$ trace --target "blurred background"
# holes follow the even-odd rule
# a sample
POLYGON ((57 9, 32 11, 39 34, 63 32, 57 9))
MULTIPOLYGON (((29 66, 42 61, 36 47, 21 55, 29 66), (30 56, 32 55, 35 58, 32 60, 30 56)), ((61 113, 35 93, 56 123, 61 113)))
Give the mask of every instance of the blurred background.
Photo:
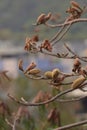
MULTIPOLYGON (((26 37, 30 37, 33 35, 39 35, 39 38, 42 42, 42 40, 51 38, 58 30, 58 28, 54 29, 48 28, 43 25, 36 27, 32 25, 36 22, 37 17, 42 13, 46 13, 51 12, 53 13, 53 17, 51 20, 51 24, 56 24, 61 22, 67 17, 66 10, 70 5, 70 0, 49 0, 0 0, 0 69, 1 71, 6 70, 8 71, 8 75, 11 79, 10 83, 1 78, 0 81, 0 99, 2 104, 2 102, 8 106, 11 112, 12 113, 16 112, 19 107, 20 106, 16 104, 7 97, 7 93, 11 93, 13 95, 18 98, 23 97, 27 100, 31 101, 37 94, 40 90, 45 92, 49 92, 49 88, 51 93, 55 95, 57 91, 50 87, 46 81, 38 81, 27 79, 18 69, 18 62, 20 58, 22 58, 24 63, 24 67, 26 67, 33 61, 37 64, 38 68, 40 68, 43 72, 47 70, 51 70, 55 68, 59 68, 60 69, 64 72, 71 72, 72 64, 73 61, 71 59, 68 63, 67 60, 62 60, 41 54, 29 54, 26 52, 24 50, 25 41, 26 37)), ((87 55, 87 23, 75 23, 77 24, 73 25, 71 29, 58 44, 59 45, 54 46, 55 51, 60 53, 64 51, 63 44, 65 42, 69 43, 69 45, 76 53, 80 54, 87 55), (79 50, 78 48, 79 45, 79 50)), ((51 107, 55 106, 60 112, 62 125, 68 124, 73 122, 87 118, 84 114, 82 106, 82 102, 74 102, 76 103, 67 104, 53 103, 51 107)), ((38 130, 38 128, 42 130, 42 129, 51 130, 51 128, 57 127, 57 125, 47 124, 47 122, 43 123, 47 116, 48 112, 46 112, 45 108, 34 108, 34 110, 31 110, 31 108, 27 108, 31 114, 32 120, 28 122, 26 120, 22 120, 21 123, 21 129, 18 125, 19 130, 38 130), (37 124, 35 124, 36 118, 38 118, 38 119, 37 124), (42 118, 43 114, 46 116, 42 118), (33 114, 34 111, 35 114, 33 114), (32 118, 34 117, 35 119, 32 118)), ((1 117, 0 122, 0 130, 9 130, 11 129, 1 117)), ((83 8, 83 6, 87 6, 87 1, 85 0, 76 0, 83 8)), ((85 12, 82 17, 87 17, 87 12, 85 12)), ((73 96, 79 96, 78 92, 73 94, 73 96)), ((1 110, 0 114, 3 114, 1 106, 1 110)), ((72 130, 78 130, 78 128, 74 129, 72 130)), ((8 118, 10 117, 6 115, 8 118)), ((71 95, 70 98, 72 98, 71 95)))

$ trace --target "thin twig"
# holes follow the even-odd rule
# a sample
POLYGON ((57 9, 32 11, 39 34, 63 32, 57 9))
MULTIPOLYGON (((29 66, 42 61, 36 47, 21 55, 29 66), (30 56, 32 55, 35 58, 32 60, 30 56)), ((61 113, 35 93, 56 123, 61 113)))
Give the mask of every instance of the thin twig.
POLYGON ((61 27, 66 25, 73 24, 79 22, 87 22, 87 18, 77 18, 79 19, 75 19, 71 21, 65 22, 61 24, 53 25, 46 23, 44 24, 47 26, 52 28, 61 27))
POLYGON ((65 130, 78 126, 82 125, 87 124, 87 120, 83 120, 85 121, 79 121, 81 122, 74 123, 67 125, 54 129, 52 130, 65 130))
POLYGON ((87 92, 87 90, 85 90, 82 88, 80 88, 81 91, 86 92, 87 92))
POLYGON ((61 26, 63 27, 61 28, 60 29, 56 34, 50 41, 50 43, 54 41, 62 32, 64 30, 65 26, 61 26))
POLYGON ((13 124, 9 122, 7 118, 5 120, 7 124, 13 128, 13 124))
MULTIPOLYGON (((42 74, 39 78, 38 76, 36 77, 26 74, 24 74, 28 79, 39 80, 51 80, 47 78, 43 75, 42 74)), ((69 74, 69 73, 60 72, 60 75, 61 73, 64 77, 65 78, 74 76, 78 76, 78 74, 72 74, 74 73, 69 74)), ((67 84, 67 83, 66 82, 66 84, 67 84)))
POLYGON ((69 46, 65 43, 64 44, 64 45, 69 52, 74 55, 75 58, 79 58, 81 60, 85 62, 87 62, 87 60, 84 59, 71 50, 69 46))
POLYGON ((74 102, 82 100, 82 99, 87 97, 87 96, 81 96, 83 97, 69 99, 58 99, 56 100, 61 103, 65 103, 72 102, 70 103, 74 102))
POLYGON ((73 91, 73 89, 71 88, 69 89, 64 91, 60 93, 48 100, 43 102, 37 103, 28 103, 22 102, 13 97, 12 95, 8 94, 8 97, 12 100, 18 103, 19 104, 26 106, 37 106, 44 105, 50 103, 54 101, 60 97, 68 93, 73 91))
POLYGON ((73 83, 73 82, 64 83, 60 82, 60 83, 49 82, 50 85, 58 86, 59 85, 69 85, 73 83))
POLYGON ((59 56, 56 54, 50 53, 43 51, 39 51, 40 53, 51 56, 63 59, 75 59, 76 57, 80 57, 80 59, 86 62, 87 62, 87 60, 84 59, 87 59, 86 55, 85 57, 76 56, 78 55, 74 53, 76 55, 72 56, 68 56, 64 57, 65 56, 59 56))
POLYGON ((15 117, 13 124, 13 129, 11 130, 16 130, 16 123, 18 119, 15 117))
POLYGON ((80 86, 80 90, 84 92, 87 92, 87 90, 84 89, 84 88, 87 84, 87 82, 85 83, 80 86))
POLYGON ((5 120, 8 125, 12 127, 12 130, 16 130, 16 124, 17 118, 15 117, 13 124, 9 122, 7 118, 5 120))
POLYGON ((67 33, 71 26, 71 24, 69 24, 61 35, 55 42, 53 42, 52 46, 53 46, 61 40, 66 33, 67 33))

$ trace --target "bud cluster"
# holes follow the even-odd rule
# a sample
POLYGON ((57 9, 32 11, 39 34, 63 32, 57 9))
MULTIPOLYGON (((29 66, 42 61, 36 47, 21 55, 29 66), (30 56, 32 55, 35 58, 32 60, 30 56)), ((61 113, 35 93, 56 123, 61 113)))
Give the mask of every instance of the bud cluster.
POLYGON ((83 75, 85 78, 87 75, 87 73, 86 68, 83 68, 79 59, 77 57, 74 61, 73 67, 72 71, 77 74, 83 75))
POLYGON ((76 19, 81 17, 82 14, 84 9, 82 9, 78 3, 74 1, 71 1, 71 5, 70 6, 66 11, 67 14, 68 12, 70 16, 69 17, 67 20, 68 21, 76 19))
POLYGON ((41 52, 42 50, 43 49, 44 49, 50 52, 52 52, 52 47, 49 41, 50 40, 44 40, 40 47, 39 46, 41 52))
POLYGON ((50 84, 54 86, 53 87, 59 90, 60 90, 60 85, 63 80, 64 80, 64 76, 61 71, 57 68, 53 69, 52 71, 48 71, 44 73, 44 75, 46 78, 51 80, 50 84))
POLYGON ((38 36, 36 35, 31 38, 27 37, 26 36, 25 47, 24 45, 24 50, 29 51, 33 51, 37 50, 36 46, 36 42, 40 41, 39 40, 38 36))
POLYGON ((20 70, 24 72, 24 74, 32 75, 36 75, 40 73, 41 72, 40 69, 36 68, 35 69, 36 65, 33 61, 32 63, 27 66, 29 67, 26 67, 25 71, 23 68, 23 63, 22 59, 20 59, 18 65, 19 70, 20 70))

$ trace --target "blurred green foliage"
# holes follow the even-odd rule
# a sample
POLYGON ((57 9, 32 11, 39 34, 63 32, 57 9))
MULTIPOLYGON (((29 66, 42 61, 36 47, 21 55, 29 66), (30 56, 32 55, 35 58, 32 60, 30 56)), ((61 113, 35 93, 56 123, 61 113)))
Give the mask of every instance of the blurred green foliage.
MULTIPOLYGON (((75 103, 58 103, 57 101, 53 101, 55 102, 49 104, 46 106, 44 105, 36 107, 28 107, 29 113, 30 116, 28 117, 25 116, 21 117, 20 121, 18 121, 16 126, 16 130, 45 130, 53 130, 51 129, 55 128, 59 126, 56 124, 51 123, 53 122, 48 121, 48 116, 51 109, 58 108, 56 109, 60 112, 61 126, 66 125, 70 123, 74 123, 76 120, 74 108, 75 103)), ((15 80, 13 81, 14 87, 14 94, 16 98, 20 99, 22 97, 26 100, 31 102, 35 98, 37 94, 40 90, 44 92, 49 92, 53 95, 55 95, 59 92, 58 91, 52 88, 48 85, 47 81, 40 81, 28 79, 26 77, 20 76, 15 80)), ((5 122, 5 118, 7 118, 12 124, 13 120, 10 116, 9 116, 4 117, 4 118, 0 117, 0 130, 8 130, 13 129, 5 122)), ((7 103, 9 107, 10 105, 10 109, 11 113, 16 113, 20 105, 10 100, 9 99, 8 103, 7 103)), ((71 129, 72 130, 80 130, 78 129, 82 126, 71 129)))

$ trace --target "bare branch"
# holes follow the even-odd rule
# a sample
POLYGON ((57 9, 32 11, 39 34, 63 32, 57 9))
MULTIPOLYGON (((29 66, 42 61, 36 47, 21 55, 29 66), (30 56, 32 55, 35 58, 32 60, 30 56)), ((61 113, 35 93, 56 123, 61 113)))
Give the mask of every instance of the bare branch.
POLYGON ((65 130, 78 126, 82 125, 87 124, 87 120, 83 120, 85 121, 79 121, 81 122, 74 123, 67 125, 54 129, 55 130, 65 130))
POLYGON ((62 26, 62 28, 60 28, 60 29, 56 34, 50 41, 51 42, 52 42, 61 34, 65 27, 66 26, 62 26))
POLYGON ((6 123, 13 128, 12 129, 12 130, 16 130, 16 124, 17 118, 15 117, 13 124, 8 121, 8 119, 5 119, 6 123))
MULTIPOLYGON (((54 42, 53 42, 52 46, 53 46, 60 41, 63 37, 69 30, 71 26, 71 24, 69 24, 66 28, 58 39, 54 42)), ((64 27, 65 27, 65 26, 64 25, 64 27)))
POLYGON ((70 103, 74 102, 82 100, 82 99, 87 97, 87 96, 81 96, 83 97, 69 99, 58 99, 56 100, 61 103, 65 103, 72 102, 70 103))
POLYGON ((50 103, 54 101, 60 97, 68 93, 73 91, 75 89, 70 88, 70 89, 64 91, 60 93, 48 100, 43 102, 37 103, 26 103, 18 100, 12 96, 13 95, 8 94, 8 97, 12 100, 18 103, 19 104, 26 106, 37 106, 44 105, 50 103))
POLYGON ((64 45, 70 53, 74 55, 74 58, 78 58, 83 61, 86 62, 87 62, 87 60, 84 59, 71 50, 69 46, 65 43, 64 45))
POLYGON ((13 124, 10 123, 7 118, 5 120, 7 124, 13 128, 13 124))
POLYGON ((71 21, 65 22, 61 24, 53 25, 46 23, 44 24, 47 26, 52 28, 61 27, 67 25, 76 23, 81 22, 87 22, 87 18, 77 18, 79 19, 75 19, 71 21))

